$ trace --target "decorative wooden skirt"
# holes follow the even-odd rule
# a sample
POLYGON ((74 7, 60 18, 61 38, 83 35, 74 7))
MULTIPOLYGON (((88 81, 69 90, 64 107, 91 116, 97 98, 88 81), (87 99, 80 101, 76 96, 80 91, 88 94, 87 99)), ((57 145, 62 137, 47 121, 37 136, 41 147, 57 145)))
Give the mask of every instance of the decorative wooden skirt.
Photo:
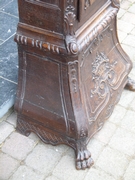
POLYGON ((15 36, 15 40, 18 44, 19 64, 18 87, 15 108, 18 114, 17 125, 17 129, 23 134, 27 136, 32 132, 36 133, 45 143, 49 143, 53 145, 62 144, 66 144, 74 149, 76 154, 76 169, 84 169, 91 166, 93 163, 90 152, 87 149, 87 145, 92 136, 101 129, 105 121, 111 114, 115 105, 119 100, 123 89, 127 82, 127 77, 131 69, 131 61, 122 49, 118 41, 116 30, 116 16, 119 8, 119 4, 117 0, 39 0, 18 0, 19 6, 19 20, 17 32, 15 36))

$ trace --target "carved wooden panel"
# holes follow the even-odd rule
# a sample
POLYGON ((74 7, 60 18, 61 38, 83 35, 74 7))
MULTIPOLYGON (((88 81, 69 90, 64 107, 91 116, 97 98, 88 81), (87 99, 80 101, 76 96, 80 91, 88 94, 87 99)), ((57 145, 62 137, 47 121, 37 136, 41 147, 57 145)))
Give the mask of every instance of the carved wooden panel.
POLYGON ((55 62, 50 59, 42 58, 38 56, 23 52, 23 62, 20 57, 20 63, 19 63, 22 68, 23 69, 20 69, 22 76, 20 92, 19 107, 20 110, 23 109, 22 114, 23 114, 41 122, 45 124, 44 125, 48 126, 52 128, 55 124, 57 124, 59 128, 63 131, 68 133, 68 120, 66 117, 65 109, 64 104, 61 81, 62 81, 61 76, 61 70, 60 65, 56 62, 55 62), (36 85, 36 88, 32 88, 36 85), (32 113, 30 113, 32 108, 32 113), (53 73, 52 71, 53 68, 53 73), (55 89, 55 94, 54 92, 55 89))
MULTIPOLYGON (((96 120, 97 120, 100 114, 107 106, 112 97, 113 97, 113 104, 110 104, 109 109, 114 108, 114 104, 116 104, 116 98, 118 94, 118 90, 120 87, 123 80, 126 76, 126 63, 127 63, 122 57, 115 46, 111 36, 113 36, 110 30, 110 28, 108 28, 100 35, 99 35, 87 49, 83 55, 81 65, 81 74, 82 78, 81 81, 83 89, 83 93, 84 101, 88 119, 90 124, 96 120), (109 45, 106 47, 105 43, 109 45)), ((106 119, 105 116, 104 119, 106 119)))
POLYGON ((18 113, 17 128, 22 134, 29 135, 30 132, 34 132, 45 142, 55 145, 61 143, 66 144, 74 148, 76 155, 76 169, 82 169, 89 168, 93 163, 90 152, 87 149, 87 144, 90 139, 97 131, 101 129, 106 118, 110 116, 116 103, 117 103, 127 80, 127 76, 131 69, 131 62, 127 55, 123 52, 117 39, 116 26, 116 17, 119 7, 119 0, 18 0, 19 4, 19 22, 15 39, 18 44, 19 54, 19 72, 17 96, 15 106, 18 113))
POLYGON ((25 0, 25 1, 39 5, 44 6, 49 6, 51 8, 58 8, 60 4, 59 0, 25 0))
POLYGON ((47 30, 51 30, 57 32, 61 32, 63 31, 61 26, 60 25, 62 24, 61 13, 62 13, 61 9, 63 5, 64 2, 59 3, 59 0, 55 0, 54 2, 50 1, 39 1, 33 0, 35 1, 27 0, 19 0, 19 7, 20 7, 19 11, 20 17, 21 17, 20 22, 28 24, 33 26, 34 25, 37 27, 42 28, 47 30), (51 9, 51 14, 50 12, 51 9), (38 16, 37 14, 38 12, 38 16))
POLYGON ((101 7, 108 1, 106 0, 81 0, 83 1, 79 1, 79 21, 85 20, 84 21, 88 20, 88 17, 92 17, 90 16, 97 12, 100 8, 101 7))

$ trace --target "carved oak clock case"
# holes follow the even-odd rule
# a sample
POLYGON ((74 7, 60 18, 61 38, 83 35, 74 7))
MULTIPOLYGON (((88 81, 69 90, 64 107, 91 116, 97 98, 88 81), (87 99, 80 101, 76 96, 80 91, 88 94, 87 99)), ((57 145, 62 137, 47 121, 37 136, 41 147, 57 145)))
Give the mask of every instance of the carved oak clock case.
POLYGON ((90 152, 87 149, 87 145, 90 139, 95 133, 101 129, 105 121, 111 114, 115 105, 119 99, 123 89, 126 84, 128 75, 131 69, 131 62, 121 47, 118 40, 116 30, 116 17, 119 7, 119 2, 116 0, 18 0, 19 8, 19 21, 15 40, 18 44, 19 66, 18 87, 15 108, 18 114, 17 125, 17 129, 23 134, 28 136, 30 132, 36 133, 45 143, 49 143, 53 145, 62 144, 67 144, 75 150, 76 156, 76 169, 84 169, 91 166, 93 163, 90 152))

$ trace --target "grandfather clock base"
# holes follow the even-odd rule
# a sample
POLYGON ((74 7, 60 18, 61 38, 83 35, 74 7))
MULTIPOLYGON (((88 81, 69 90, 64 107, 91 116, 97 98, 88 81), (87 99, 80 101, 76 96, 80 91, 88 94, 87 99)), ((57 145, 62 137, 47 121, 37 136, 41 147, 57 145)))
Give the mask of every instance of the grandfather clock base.
POLYGON ((93 163, 90 152, 87 148, 87 145, 92 136, 101 129, 105 121, 112 113, 115 106, 119 100, 124 87, 135 90, 135 83, 127 77, 132 67, 132 64, 129 58, 122 49, 118 40, 116 30, 116 17, 119 7, 119 2, 116 0, 56 0, 53 1, 49 0, 18 0, 19 8, 19 21, 15 40, 18 44, 19 64, 18 87, 15 105, 15 108, 18 114, 17 123, 17 130, 27 136, 32 132, 36 133, 45 143, 49 143, 53 145, 65 144, 73 148, 76 154, 76 169, 82 169, 89 168, 93 163))

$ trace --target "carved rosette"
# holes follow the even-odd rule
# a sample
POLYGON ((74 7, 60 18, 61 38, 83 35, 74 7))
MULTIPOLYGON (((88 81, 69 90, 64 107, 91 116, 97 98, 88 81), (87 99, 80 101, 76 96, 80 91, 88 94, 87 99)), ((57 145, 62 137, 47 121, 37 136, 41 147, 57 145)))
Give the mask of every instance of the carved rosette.
POLYGON ((66 41, 65 39, 66 43, 66 47, 69 54, 73 54, 74 55, 78 53, 78 47, 76 41, 74 29, 74 23, 76 19, 75 11, 75 7, 73 5, 73 1, 68 1, 68 5, 65 10, 64 23, 65 21, 65 29, 66 41))

